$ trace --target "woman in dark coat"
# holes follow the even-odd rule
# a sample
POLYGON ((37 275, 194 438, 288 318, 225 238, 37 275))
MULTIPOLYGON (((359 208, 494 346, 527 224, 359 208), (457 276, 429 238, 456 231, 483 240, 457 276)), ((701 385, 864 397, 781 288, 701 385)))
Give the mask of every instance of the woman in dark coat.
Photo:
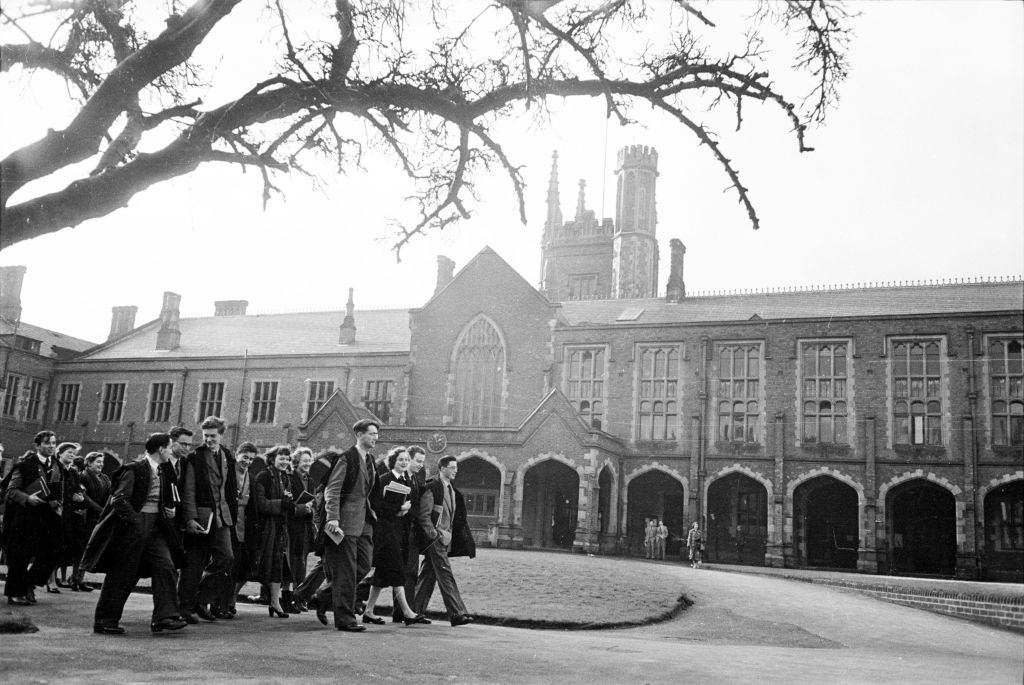
MULTIPOLYGON (((289 523, 289 565, 296 583, 305 578, 307 570, 307 558, 313 547, 313 536, 312 513, 314 506, 315 485, 308 474, 314 459, 310 448, 299 448, 292 455, 293 471, 291 475, 291 486, 292 498, 295 505, 294 514, 289 523)), ((305 605, 288 591, 282 591, 282 604, 288 613, 301 613, 306 609, 305 605)))
POLYGON ((289 549, 288 526, 294 511, 290 480, 291 454, 287 446, 275 450, 274 462, 258 475, 253 484, 253 496, 256 501, 256 510, 260 519, 260 535, 259 552, 254 571, 254 579, 269 586, 269 600, 268 615, 283 618, 289 617, 281 605, 282 584, 289 585, 293 580, 288 561, 289 549))
POLYGON ((84 487, 81 482, 80 472, 72 466, 80 448, 76 443, 66 442, 60 444, 57 449, 58 460, 64 469, 64 480, 60 512, 61 524, 61 548, 58 564, 46 586, 46 592, 59 593, 60 587, 77 589, 74 574, 88 538, 86 527, 86 508, 84 487), (72 565, 73 569, 69 582, 67 568, 72 565))
POLYGON ((410 458, 404 447, 395 447, 387 455, 388 472, 380 477, 370 494, 370 504, 378 516, 374 530, 374 545, 373 556, 374 574, 371 588, 362 619, 364 623, 383 624, 384 620, 373 615, 375 604, 382 588, 388 587, 392 589, 394 605, 400 608, 406 625, 431 622, 422 615, 415 613, 409 606, 404 590, 405 570, 413 516, 409 514, 413 502, 417 500, 417 487, 408 472, 410 458))
MULTIPOLYGON (((84 468, 79 475, 79 479, 85 499, 84 513, 85 517, 82 545, 83 549, 98 522, 111 490, 111 479, 103 472, 104 460, 104 454, 100 452, 91 452, 84 458, 84 468)), ((80 566, 80 556, 75 559, 74 573, 71 586, 71 590, 89 592, 93 589, 84 583, 84 571, 80 566)))

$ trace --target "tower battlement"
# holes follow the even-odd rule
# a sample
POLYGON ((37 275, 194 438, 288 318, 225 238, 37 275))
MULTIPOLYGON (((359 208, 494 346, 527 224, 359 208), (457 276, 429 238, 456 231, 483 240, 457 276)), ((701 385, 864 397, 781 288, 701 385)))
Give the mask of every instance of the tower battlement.
POLYGON ((619 150, 617 157, 617 165, 616 172, 626 168, 642 168, 657 172, 658 155, 657 150, 653 146, 641 145, 626 146, 619 150))

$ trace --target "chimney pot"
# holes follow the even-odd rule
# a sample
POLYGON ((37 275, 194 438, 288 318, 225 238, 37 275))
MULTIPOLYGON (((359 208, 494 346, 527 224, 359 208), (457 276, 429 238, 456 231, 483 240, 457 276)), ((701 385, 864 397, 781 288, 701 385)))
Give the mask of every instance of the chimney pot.
POLYGON ((21 301, 21 293, 24 277, 28 268, 24 266, 5 266, 0 268, 0 317, 11 322, 20 320, 22 310, 21 301))
POLYGON ((112 307, 112 314, 110 330, 107 339, 108 341, 121 337, 134 329, 138 306, 118 306, 112 307))
POLYGON ((246 300, 223 300, 219 301, 215 301, 215 310, 214 317, 225 316, 245 316, 247 311, 247 305, 250 303, 246 300))
POLYGON ((353 296, 354 290, 350 286, 348 300, 346 304, 346 314, 340 327, 339 344, 347 345, 353 343, 355 339, 356 329, 354 318, 354 300, 353 296))
POLYGON ((685 246, 679 239, 674 238, 670 240, 670 273, 666 289, 666 301, 679 303, 685 296, 684 269, 684 257, 686 249, 685 246))
POLYGON ((156 350, 173 350, 179 347, 181 334, 179 326, 181 295, 166 290, 163 295, 163 302, 160 317, 161 325, 157 335, 156 350))
POLYGON ((434 293, 435 295, 443 289, 447 284, 453 280, 455 267, 455 262, 449 257, 442 255, 438 255, 437 260, 438 267, 436 285, 434 293))

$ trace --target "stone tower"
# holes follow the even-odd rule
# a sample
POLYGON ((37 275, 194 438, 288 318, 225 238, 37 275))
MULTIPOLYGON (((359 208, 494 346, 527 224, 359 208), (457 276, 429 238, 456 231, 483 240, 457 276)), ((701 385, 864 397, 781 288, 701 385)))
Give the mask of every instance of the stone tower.
POLYGON ((547 209, 543 232, 540 289, 550 301, 605 299, 610 296, 612 284, 612 221, 608 217, 599 223, 594 211, 586 208, 585 181, 580 181, 575 214, 572 220, 563 222, 559 196, 557 152, 553 156, 547 199, 547 209))
POLYGON ((632 145, 619 150, 616 169, 617 181, 613 268, 613 298, 648 298, 657 296, 657 285, 659 256, 656 235, 656 205, 657 151, 652 146, 632 145))

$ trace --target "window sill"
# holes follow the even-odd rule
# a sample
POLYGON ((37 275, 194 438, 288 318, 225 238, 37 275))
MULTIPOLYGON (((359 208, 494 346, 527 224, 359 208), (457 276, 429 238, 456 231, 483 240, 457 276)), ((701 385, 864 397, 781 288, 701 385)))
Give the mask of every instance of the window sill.
POLYGON ((1020 458, 1024 452, 1024 445, 1011 446, 1005 445, 992 445, 991 449, 994 455, 999 457, 1016 458, 1020 458))
POLYGON ((945 446, 933 445, 918 445, 896 444, 893 448, 895 453, 903 456, 922 457, 940 457, 945 456, 947 451, 945 446))
POLYGON ((849 456, 851 449, 850 445, 842 443, 806 442, 802 442, 801 447, 804 451, 828 457, 844 457, 849 456))
POLYGON ((716 451, 721 454, 755 454, 761 452, 762 446, 758 443, 736 442, 722 442, 720 441, 715 443, 716 451))

